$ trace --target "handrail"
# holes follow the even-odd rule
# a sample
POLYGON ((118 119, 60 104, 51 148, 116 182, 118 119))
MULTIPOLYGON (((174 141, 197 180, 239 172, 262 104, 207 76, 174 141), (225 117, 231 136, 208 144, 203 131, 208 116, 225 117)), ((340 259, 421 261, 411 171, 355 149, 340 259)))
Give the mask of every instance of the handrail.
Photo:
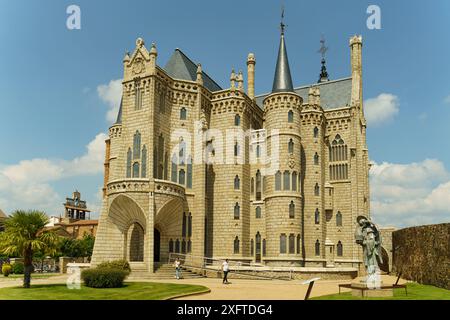
MULTIPOLYGON (((204 271, 209 271, 215 270, 206 266, 214 261, 218 262, 216 271, 221 271, 222 263, 226 260, 222 259, 217 259, 208 257, 191 255, 192 254, 169 253, 168 262, 169 264, 174 262, 176 258, 180 259, 182 262, 182 266, 187 267, 192 269, 196 269, 204 271), (202 261, 200 263, 195 264, 194 260, 202 261)), ((288 281, 293 280, 291 272, 292 272, 292 269, 285 271, 290 273, 287 280, 286 277, 279 277, 263 275, 259 275, 248 273, 244 273, 245 270, 251 271, 253 270, 244 269, 241 267, 252 267, 257 273, 258 269, 267 272, 272 273, 274 272, 273 268, 264 265, 252 263, 253 262, 247 263, 240 261, 229 261, 230 268, 234 274, 244 275, 248 277, 260 278, 265 279, 274 280, 283 280, 288 281)))

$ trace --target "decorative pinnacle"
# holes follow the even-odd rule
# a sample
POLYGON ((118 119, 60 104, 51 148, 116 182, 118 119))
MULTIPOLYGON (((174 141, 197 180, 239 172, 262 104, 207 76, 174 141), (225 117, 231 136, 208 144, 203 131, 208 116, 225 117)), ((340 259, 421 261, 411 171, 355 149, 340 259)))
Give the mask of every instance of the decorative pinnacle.
POLYGON ((196 79, 197 83, 201 84, 202 85, 203 85, 202 68, 200 62, 197 66, 197 75, 196 79))
POLYGON ((233 90, 235 87, 236 76, 235 71, 233 67, 230 78, 230 86, 233 90))
POLYGON ((125 54, 125 56, 123 60, 123 62, 129 62, 130 60, 130 53, 127 51, 125 54))
POLYGON ((155 45, 154 41, 151 46, 150 54, 153 54, 157 55, 156 43, 155 45))
POLYGON ((250 64, 255 64, 255 57, 253 53, 249 53, 247 59, 247 65, 250 64))

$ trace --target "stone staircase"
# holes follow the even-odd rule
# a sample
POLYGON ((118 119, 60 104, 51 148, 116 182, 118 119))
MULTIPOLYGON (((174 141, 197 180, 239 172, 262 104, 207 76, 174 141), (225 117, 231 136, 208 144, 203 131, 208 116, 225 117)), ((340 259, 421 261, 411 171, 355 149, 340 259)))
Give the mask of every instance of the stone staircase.
MULTIPOLYGON (((132 268, 132 272, 127 278, 127 280, 132 281, 143 279, 175 279, 175 267, 171 264, 160 264, 155 266, 156 269, 154 273, 149 273, 143 268, 132 268)), ((186 269, 187 268, 182 268, 181 279, 188 279, 205 278, 201 275, 186 269)))

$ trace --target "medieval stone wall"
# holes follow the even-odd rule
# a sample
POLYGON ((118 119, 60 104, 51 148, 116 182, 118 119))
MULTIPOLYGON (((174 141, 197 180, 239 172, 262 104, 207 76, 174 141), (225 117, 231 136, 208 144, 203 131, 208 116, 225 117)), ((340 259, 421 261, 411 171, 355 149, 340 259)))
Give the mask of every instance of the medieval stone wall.
POLYGON ((450 290, 450 222, 445 224, 429 225, 403 229, 393 232, 393 268, 394 272, 402 272, 402 278, 415 281, 422 284, 432 285, 450 290))

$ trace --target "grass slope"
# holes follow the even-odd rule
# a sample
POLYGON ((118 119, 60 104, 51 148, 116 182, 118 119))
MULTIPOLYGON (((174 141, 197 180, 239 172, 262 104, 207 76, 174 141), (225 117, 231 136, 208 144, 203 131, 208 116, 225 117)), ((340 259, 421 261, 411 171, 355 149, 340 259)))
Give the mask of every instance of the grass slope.
POLYGON ((404 289, 394 289, 394 297, 368 298, 353 297, 350 292, 345 292, 345 293, 329 295, 312 298, 312 300, 450 300, 450 290, 443 289, 428 285, 423 285, 416 283, 407 283, 407 291, 408 293, 407 296, 404 289))
POLYGON ((98 289, 86 287, 82 285, 80 289, 68 289, 65 284, 43 285, 34 285, 29 289, 24 289, 20 287, 0 288, 0 300, 163 300, 172 297, 186 294, 206 292, 210 289, 203 286, 196 285, 161 283, 131 283, 125 283, 123 287, 119 288, 114 288, 98 289))

